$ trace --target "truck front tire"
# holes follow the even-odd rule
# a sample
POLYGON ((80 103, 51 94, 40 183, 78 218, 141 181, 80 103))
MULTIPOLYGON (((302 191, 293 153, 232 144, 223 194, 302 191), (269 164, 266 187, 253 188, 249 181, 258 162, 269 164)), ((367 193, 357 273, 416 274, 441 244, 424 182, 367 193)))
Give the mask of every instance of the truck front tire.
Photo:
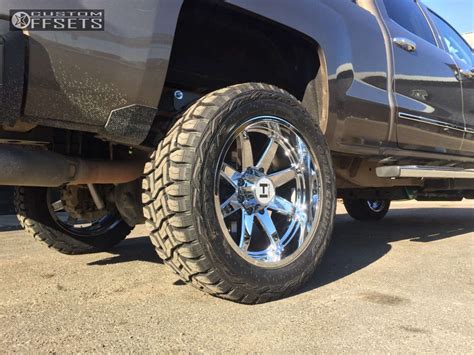
POLYGON ((322 257, 330 241, 336 204, 335 181, 329 149, 321 132, 307 112, 295 98, 282 90, 269 85, 252 83, 233 86, 206 95, 189 108, 177 121, 155 151, 146 165, 143 186, 144 212, 153 242, 160 257, 186 282, 212 295, 242 303, 253 304, 280 298, 295 291, 311 276, 322 257))

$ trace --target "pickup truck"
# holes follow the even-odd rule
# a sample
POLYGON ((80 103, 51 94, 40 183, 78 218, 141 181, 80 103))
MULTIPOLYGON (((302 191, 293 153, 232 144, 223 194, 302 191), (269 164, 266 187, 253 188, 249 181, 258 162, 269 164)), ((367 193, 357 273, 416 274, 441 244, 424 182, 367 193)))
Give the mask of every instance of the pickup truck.
POLYGON ((146 222, 157 253, 183 281, 215 296, 251 305, 290 295, 313 274, 330 241, 338 197, 342 198, 349 214, 359 221, 375 221, 385 217, 391 201, 407 199, 455 201, 474 197, 474 64, 472 50, 452 26, 418 0, 254 0, 200 1, 196 0, 66 1, 3 0, 0 5, 0 185, 15 186, 15 208, 24 229, 51 247, 69 255, 107 250, 126 238, 135 225, 146 222), (86 7, 103 10, 103 30, 64 30, 65 7, 82 10, 86 7), (63 27, 41 31, 31 26, 58 20, 63 27), (31 15, 47 21, 32 20, 31 15))

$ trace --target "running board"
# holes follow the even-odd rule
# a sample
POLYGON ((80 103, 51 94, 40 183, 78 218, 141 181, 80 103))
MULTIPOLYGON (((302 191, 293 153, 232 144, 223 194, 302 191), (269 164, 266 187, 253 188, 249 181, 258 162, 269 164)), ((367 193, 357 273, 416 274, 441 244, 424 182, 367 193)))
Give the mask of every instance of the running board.
POLYGON ((427 166, 383 166, 376 169, 377 176, 383 178, 417 178, 440 179, 474 179, 474 169, 468 169, 449 167, 427 166))

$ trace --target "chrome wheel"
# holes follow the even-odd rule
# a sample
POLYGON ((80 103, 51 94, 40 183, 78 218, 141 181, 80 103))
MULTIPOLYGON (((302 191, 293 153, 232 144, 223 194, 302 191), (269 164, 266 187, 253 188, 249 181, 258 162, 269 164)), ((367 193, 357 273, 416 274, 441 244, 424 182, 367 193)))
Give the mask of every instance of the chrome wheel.
POLYGON ((372 210, 374 212, 379 213, 383 211, 385 207, 385 201, 383 200, 368 200, 367 203, 371 211, 372 210))
POLYGON ((225 145, 218 163, 218 169, 215 175, 215 205, 221 228, 225 236, 236 251, 250 262, 266 267, 271 267, 289 262, 303 251, 318 224, 321 210, 321 178, 318 160, 305 141, 292 125, 277 117, 264 116, 251 119, 235 130, 225 145))

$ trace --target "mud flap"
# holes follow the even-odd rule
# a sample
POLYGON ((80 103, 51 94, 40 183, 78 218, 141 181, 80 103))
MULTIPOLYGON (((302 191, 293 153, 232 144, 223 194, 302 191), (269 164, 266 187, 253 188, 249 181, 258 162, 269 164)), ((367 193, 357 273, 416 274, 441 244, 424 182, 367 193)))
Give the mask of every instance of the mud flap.
POLYGON ((4 20, 0 20, 0 125, 13 125, 21 114, 25 80, 26 39, 21 31, 10 31, 9 22, 4 20))

